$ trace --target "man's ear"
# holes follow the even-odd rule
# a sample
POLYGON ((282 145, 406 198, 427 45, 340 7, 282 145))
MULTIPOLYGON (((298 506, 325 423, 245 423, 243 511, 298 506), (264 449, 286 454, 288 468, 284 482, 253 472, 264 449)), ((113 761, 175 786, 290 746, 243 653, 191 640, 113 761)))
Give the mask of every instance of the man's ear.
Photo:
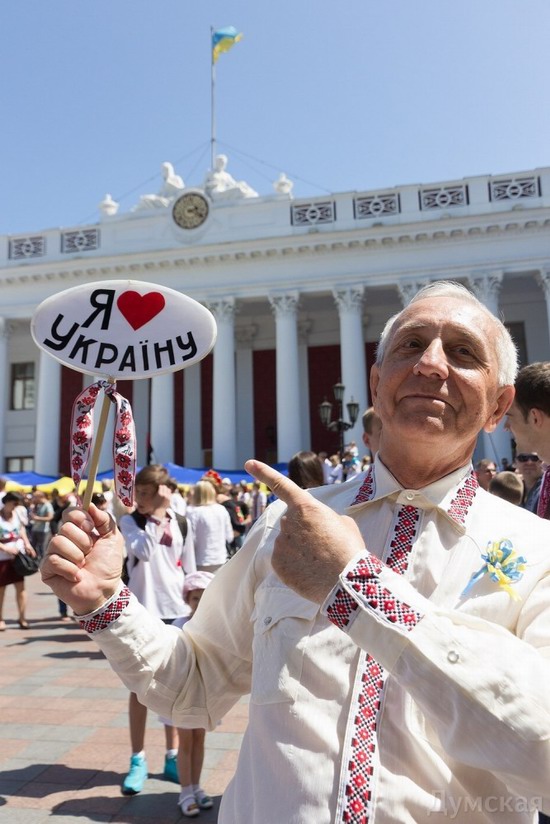
POLYGON ((541 410, 537 408, 533 408, 529 410, 528 419, 536 428, 540 429, 546 423, 544 422, 549 420, 549 416, 541 410))
POLYGON ((483 428, 487 432, 489 433, 494 431, 512 404, 515 394, 515 388, 511 385, 507 385, 499 388, 494 408, 483 428))
POLYGON ((379 367, 375 363, 371 368, 370 374, 370 378, 369 382, 370 388, 371 401, 374 407, 376 401, 377 393, 377 388, 379 384, 380 378, 379 367))

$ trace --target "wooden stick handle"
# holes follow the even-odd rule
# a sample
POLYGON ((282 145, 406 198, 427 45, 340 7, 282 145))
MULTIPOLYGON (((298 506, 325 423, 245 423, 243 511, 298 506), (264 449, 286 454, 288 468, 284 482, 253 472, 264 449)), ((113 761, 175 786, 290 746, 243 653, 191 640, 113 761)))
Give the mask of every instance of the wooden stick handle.
POLYGON ((82 503, 83 509, 88 510, 90 505, 99 462, 101 449, 111 404, 107 394, 104 394, 103 401, 93 449, 89 467, 87 483, 82 503))

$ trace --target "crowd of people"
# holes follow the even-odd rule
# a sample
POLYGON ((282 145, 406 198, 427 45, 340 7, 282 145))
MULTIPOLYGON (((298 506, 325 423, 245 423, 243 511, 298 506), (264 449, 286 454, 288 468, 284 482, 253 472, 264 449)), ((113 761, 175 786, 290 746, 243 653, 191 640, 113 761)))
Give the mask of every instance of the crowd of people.
POLYGON ((517 452, 511 463, 507 458, 502 459, 499 467, 493 459, 483 458, 476 462, 475 467, 476 477, 480 486, 487 491, 536 514, 546 465, 537 452, 517 452))
MULTIPOLYGON (((458 824, 496 824, 504 819, 531 824, 550 810, 549 594, 550 482, 539 473, 550 459, 550 364, 533 365, 517 373, 517 353, 506 327, 462 286, 441 282, 422 289, 384 328, 371 374, 373 407, 364 418, 364 445, 370 450, 365 472, 356 474, 353 464, 363 463, 351 443, 331 481, 326 457, 303 452, 291 457, 288 479, 260 461, 248 461, 246 468, 271 494, 248 501, 250 524, 246 542, 221 569, 209 537, 202 571, 185 567, 195 517, 208 537, 207 520, 222 524, 216 505, 235 498, 218 480, 216 496, 188 510, 185 536, 171 514, 168 485, 157 479, 137 506, 147 523, 122 526, 129 558, 129 587, 118 579, 125 544, 110 515, 97 508, 71 510, 59 536, 50 542, 41 574, 60 599, 68 603, 140 704, 156 711, 176 730, 211 729, 242 695, 250 692, 250 718, 235 775, 222 800, 219 822, 251 821, 328 824, 336 821, 429 824, 434 814, 450 814, 458 824), (164 624, 180 619, 168 596, 156 615, 132 591, 132 572, 151 562, 153 545, 164 548, 181 579, 210 575, 199 606, 180 631, 164 624), (516 441, 516 460, 511 466, 482 462, 474 469, 471 460, 481 431, 491 433, 503 420, 516 441), (518 507, 501 498, 515 491, 518 507)), ((189 817, 201 813, 200 781, 187 756, 181 772, 180 809, 189 817)))
POLYGON ((129 688, 130 768, 121 785, 124 795, 142 792, 148 775, 145 739, 148 708, 157 712, 165 730, 164 778, 180 785, 179 810, 190 819, 214 804, 200 784, 206 734, 244 693, 251 692, 250 720, 235 776, 224 796, 219 822, 410 822, 428 824, 431 815, 452 810, 454 821, 497 824, 508 811, 518 824, 549 821, 550 703, 547 695, 550 603, 550 527, 550 362, 517 369, 516 350, 506 328, 461 286, 443 283, 424 288, 384 329, 370 380, 374 406, 363 413, 363 458, 353 441, 337 454, 302 451, 290 457, 287 478, 256 460, 246 465, 255 482, 235 484, 211 469, 184 494, 162 465, 145 466, 135 478, 135 510, 121 511, 108 484, 85 513, 72 495, 0 493, 0 632, 5 588, 14 583, 20 627, 27 627, 24 579, 13 575, 12 559, 19 551, 44 558, 41 574, 57 595, 62 620, 79 620, 129 688), (472 459, 480 431, 492 432, 502 420, 516 443, 514 460, 472 459))
MULTIPOLYGON (((124 577, 130 590, 151 615, 179 628, 191 617, 204 590, 215 574, 240 547, 248 529, 262 514, 267 504, 267 497, 260 484, 234 483, 211 469, 196 485, 181 488, 162 465, 148 465, 137 474, 135 486, 135 508, 132 512, 119 504, 108 481, 103 482, 102 491, 92 494, 92 504, 116 522, 124 539, 124 577)), ((42 558, 53 535, 57 534, 65 511, 79 504, 75 492, 61 494, 56 489, 52 494, 36 489, 27 494, 5 491, 6 480, 0 479, 0 631, 7 629, 3 614, 4 594, 9 584, 14 586, 20 627, 27 629, 25 578, 17 573, 12 562, 18 552, 42 558)), ((164 770, 165 779, 180 784, 179 806, 185 817, 194 817, 212 806, 212 800, 199 785, 204 753, 205 729, 185 730, 176 728, 169 719, 161 718, 165 728, 166 752, 164 770)), ((148 775, 145 744, 147 709, 131 691, 129 696, 130 768, 122 783, 122 793, 130 795, 141 792, 148 775)), ((59 618, 63 622, 74 621, 65 601, 58 599, 59 618)))

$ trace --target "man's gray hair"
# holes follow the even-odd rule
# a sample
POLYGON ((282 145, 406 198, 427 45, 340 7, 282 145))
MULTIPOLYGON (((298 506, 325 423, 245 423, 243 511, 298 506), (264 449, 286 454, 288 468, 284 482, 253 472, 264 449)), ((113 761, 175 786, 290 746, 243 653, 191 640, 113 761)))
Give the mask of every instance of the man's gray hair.
MULTIPOLYGON (((500 319, 494 316, 480 300, 462 284, 450 281, 436 281, 425 286, 418 291, 411 300, 408 306, 420 300, 436 297, 446 297, 459 299, 472 304, 489 316, 494 323, 495 331, 494 342, 498 368, 498 386, 513 385, 518 371, 518 358, 516 346, 510 334, 500 319)), ((384 327, 379 340, 376 356, 376 362, 379 366, 383 361, 389 336, 394 324, 406 308, 389 318, 384 327)))

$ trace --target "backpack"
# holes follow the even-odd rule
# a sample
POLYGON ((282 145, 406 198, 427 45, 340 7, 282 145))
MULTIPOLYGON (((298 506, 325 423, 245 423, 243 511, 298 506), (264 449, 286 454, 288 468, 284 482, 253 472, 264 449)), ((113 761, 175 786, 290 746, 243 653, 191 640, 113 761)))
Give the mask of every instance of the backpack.
MULTIPOLYGON (((179 528, 184 542, 185 543, 188 531, 188 525, 186 517, 178 513, 174 513, 179 528)), ((147 516, 142 514, 136 510, 130 514, 138 527, 142 530, 144 530, 147 522, 147 516)), ((121 577, 122 581, 126 585, 128 584, 130 571, 128 564, 128 557, 126 557, 123 562, 121 577)), ((140 558, 134 558, 134 562, 132 565, 132 570, 139 562, 140 558)))

